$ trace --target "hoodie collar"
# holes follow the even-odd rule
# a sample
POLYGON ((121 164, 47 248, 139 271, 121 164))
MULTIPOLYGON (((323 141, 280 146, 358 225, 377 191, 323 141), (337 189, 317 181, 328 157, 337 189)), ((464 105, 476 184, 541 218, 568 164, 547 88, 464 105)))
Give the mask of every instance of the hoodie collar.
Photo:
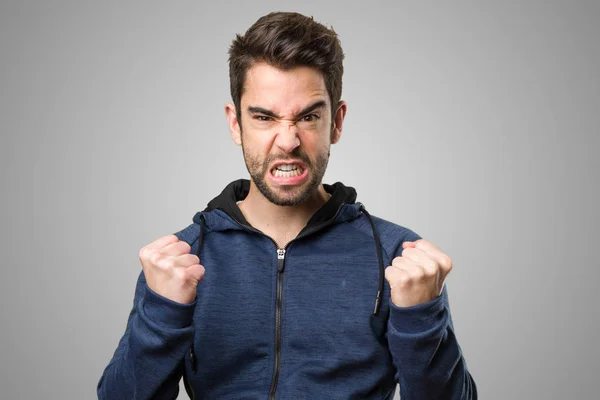
MULTIPOLYGON (((322 228, 332 223, 352 220, 362 213, 366 216, 372 228, 379 268, 378 287, 373 314, 378 315, 380 308, 382 295, 384 288, 384 264, 380 239, 373 219, 361 203, 355 203, 357 193, 354 188, 346 186, 338 181, 332 185, 323 184, 327 193, 331 194, 330 198, 311 218, 298 236, 305 236, 322 228)), ((221 194, 208 203, 207 208, 202 212, 195 213, 194 222, 200 224, 200 229, 196 256, 200 257, 205 224, 211 219, 218 219, 222 221, 230 218, 245 226, 237 228, 254 230, 246 220, 237 205, 238 201, 242 200, 248 195, 250 187, 250 180, 241 179, 231 183, 223 190, 221 194), (229 218, 214 215, 214 214, 225 213, 229 218)), ((228 227, 224 229, 231 229, 231 222, 227 222, 228 227)))
MULTIPOLYGON (((323 184, 325 191, 331 195, 330 199, 311 217, 303 231, 313 228, 317 226, 325 225, 333 221, 344 204, 355 204, 357 194, 355 189, 345 185, 340 182, 337 182, 332 185, 323 184)), ((209 212, 215 210, 220 210, 224 212, 240 224, 250 227, 237 204, 237 202, 245 199, 249 192, 250 188, 250 181, 246 179, 239 179, 228 184, 220 194, 208 203, 207 208, 202 212, 209 212)))

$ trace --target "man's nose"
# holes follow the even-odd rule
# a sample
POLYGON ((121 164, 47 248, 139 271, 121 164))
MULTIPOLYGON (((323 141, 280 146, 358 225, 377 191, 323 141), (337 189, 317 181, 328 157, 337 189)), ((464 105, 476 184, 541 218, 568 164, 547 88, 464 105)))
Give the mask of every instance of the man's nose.
POLYGON ((294 121, 283 120, 279 125, 275 142, 276 146, 280 148, 283 152, 289 153, 293 152, 300 144, 300 140, 298 134, 298 128, 294 121))

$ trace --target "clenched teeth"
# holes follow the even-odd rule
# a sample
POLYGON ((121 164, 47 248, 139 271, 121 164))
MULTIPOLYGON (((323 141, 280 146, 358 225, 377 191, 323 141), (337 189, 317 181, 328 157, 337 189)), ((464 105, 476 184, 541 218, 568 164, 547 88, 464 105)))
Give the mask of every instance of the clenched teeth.
POLYGON ((299 166, 295 164, 282 164, 277 167, 276 168, 282 171, 291 171, 296 169, 300 167, 299 166))
POLYGON ((301 175, 303 173, 303 169, 299 165, 293 164, 288 164, 286 165, 282 164, 272 170, 272 174, 276 177, 293 177, 301 175))

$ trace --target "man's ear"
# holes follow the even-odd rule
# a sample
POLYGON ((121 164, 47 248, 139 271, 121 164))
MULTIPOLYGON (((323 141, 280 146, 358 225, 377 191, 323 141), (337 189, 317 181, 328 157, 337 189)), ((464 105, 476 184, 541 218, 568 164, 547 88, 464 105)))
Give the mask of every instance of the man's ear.
POLYGON ((232 139, 239 147, 242 143, 241 138, 241 128, 237 117, 236 110, 235 106, 231 103, 227 103, 225 106, 225 111, 228 124, 232 139))
POLYGON ((331 144, 335 144, 340 140, 342 133, 343 122, 346 114, 347 108, 347 104, 343 101, 339 101, 337 105, 337 109, 335 115, 334 113, 333 127, 331 135, 331 144))

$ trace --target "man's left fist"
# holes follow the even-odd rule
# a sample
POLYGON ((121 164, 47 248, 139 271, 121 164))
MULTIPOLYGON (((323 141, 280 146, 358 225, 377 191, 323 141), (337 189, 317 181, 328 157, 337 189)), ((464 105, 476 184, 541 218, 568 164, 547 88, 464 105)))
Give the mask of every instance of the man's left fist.
POLYGON ((402 255, 393 259, 392 265, 386 268, 385 277, 390 286, 392 302, 399 307, 408 307, 428 302, 435 299, 441 294, 445 278, 452 268, 452 261, 450 257, 438 249, 435 245, 423 239, 412 242, 403 242, 402 247, 402 255))

